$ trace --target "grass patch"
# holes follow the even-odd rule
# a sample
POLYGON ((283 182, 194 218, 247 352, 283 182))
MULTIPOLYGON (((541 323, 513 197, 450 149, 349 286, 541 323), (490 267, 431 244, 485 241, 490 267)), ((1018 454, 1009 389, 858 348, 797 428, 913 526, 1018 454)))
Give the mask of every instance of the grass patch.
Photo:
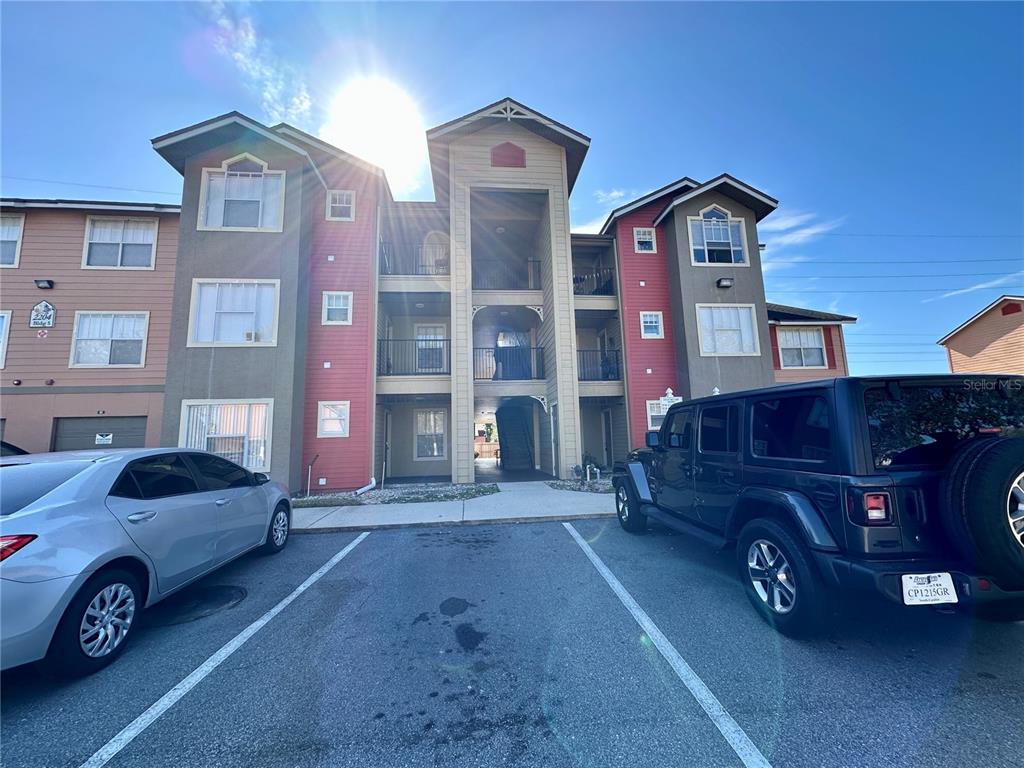
POLYGON ((499 493, 497 484, 416 484, 414 485, 398 485, 369 491, 358 497, 351 494, 324 494, 292 499, 292 505, 296 508, 347 506, 359 506, 383 504, 436 502, 437 501, 459 501, 499 493))

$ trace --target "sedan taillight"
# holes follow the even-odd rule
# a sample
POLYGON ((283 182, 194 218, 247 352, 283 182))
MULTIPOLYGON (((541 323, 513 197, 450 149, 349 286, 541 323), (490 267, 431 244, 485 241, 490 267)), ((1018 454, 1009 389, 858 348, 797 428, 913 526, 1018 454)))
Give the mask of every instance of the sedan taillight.
POLYGON ((4 560, 25 546, 37 537, 36 535, 5 535, 0 537, 0 561, 4 560))

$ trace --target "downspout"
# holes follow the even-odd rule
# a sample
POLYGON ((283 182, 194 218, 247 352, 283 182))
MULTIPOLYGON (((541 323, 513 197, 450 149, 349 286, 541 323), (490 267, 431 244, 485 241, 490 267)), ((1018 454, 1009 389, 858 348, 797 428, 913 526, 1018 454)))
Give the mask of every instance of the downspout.
POLYGON ((358 489, 353 492, 353 496, 358 496, 376 487, 376 482, 375 478, 371 477, 369 483, 361 488, 358 489))

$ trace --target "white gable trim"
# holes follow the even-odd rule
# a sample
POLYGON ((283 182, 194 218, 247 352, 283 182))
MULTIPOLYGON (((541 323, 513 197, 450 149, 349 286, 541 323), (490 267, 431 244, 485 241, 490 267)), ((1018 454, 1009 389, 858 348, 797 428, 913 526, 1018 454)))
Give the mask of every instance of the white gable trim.
POLYGON ((952 337, 1005 301, 1024 302, 1024 296, 1014 295, 1005 295, 1000 297, 984 308, 938 341, 937 344, 942 345, 952 337))
POLYGON ((543 117, 510 99, 505 99, 497 104, 486 107, 475 112, 448 125, 432 130, 427 133, 428 140, 433 140, 446 134, 464 127, 483 118, 496 117, 508 120, 533 120, 585 146, 590 147, 590 140, 566 129, 547 118, 543 117))
POLYGON ((615 219, 627 214, 638 208, 643 206, 662 196, 670 194, 684 187, 696 188, 700 185, 686 177, 676 183, 660 189, 651 192, 638 199, 634 202, 610 212, 598 234, 606 234, 611 224, 615 219))
POLYGON ((777 208, 778 203, 741 182, 735 181, 729 178, 721 178, 714 182, 700 186, 674 200, 654 222, 655 226, 659 225, 670 212, 677 206, 699 195, 712 190, 724 184, 731 186, 740 191, 750 195, 761 201, 773 209, 777 208))

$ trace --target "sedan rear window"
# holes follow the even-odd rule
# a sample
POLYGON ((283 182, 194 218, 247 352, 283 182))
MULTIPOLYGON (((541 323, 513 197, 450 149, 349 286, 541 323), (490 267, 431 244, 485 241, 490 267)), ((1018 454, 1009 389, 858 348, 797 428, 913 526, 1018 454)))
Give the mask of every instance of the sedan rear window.
POLYGON ((6 516, 23 509, 52 491, 85 469, 91 462, 78 461, 34 463, 19 463, 9 460, 0 466, 0 516, 6 516))

